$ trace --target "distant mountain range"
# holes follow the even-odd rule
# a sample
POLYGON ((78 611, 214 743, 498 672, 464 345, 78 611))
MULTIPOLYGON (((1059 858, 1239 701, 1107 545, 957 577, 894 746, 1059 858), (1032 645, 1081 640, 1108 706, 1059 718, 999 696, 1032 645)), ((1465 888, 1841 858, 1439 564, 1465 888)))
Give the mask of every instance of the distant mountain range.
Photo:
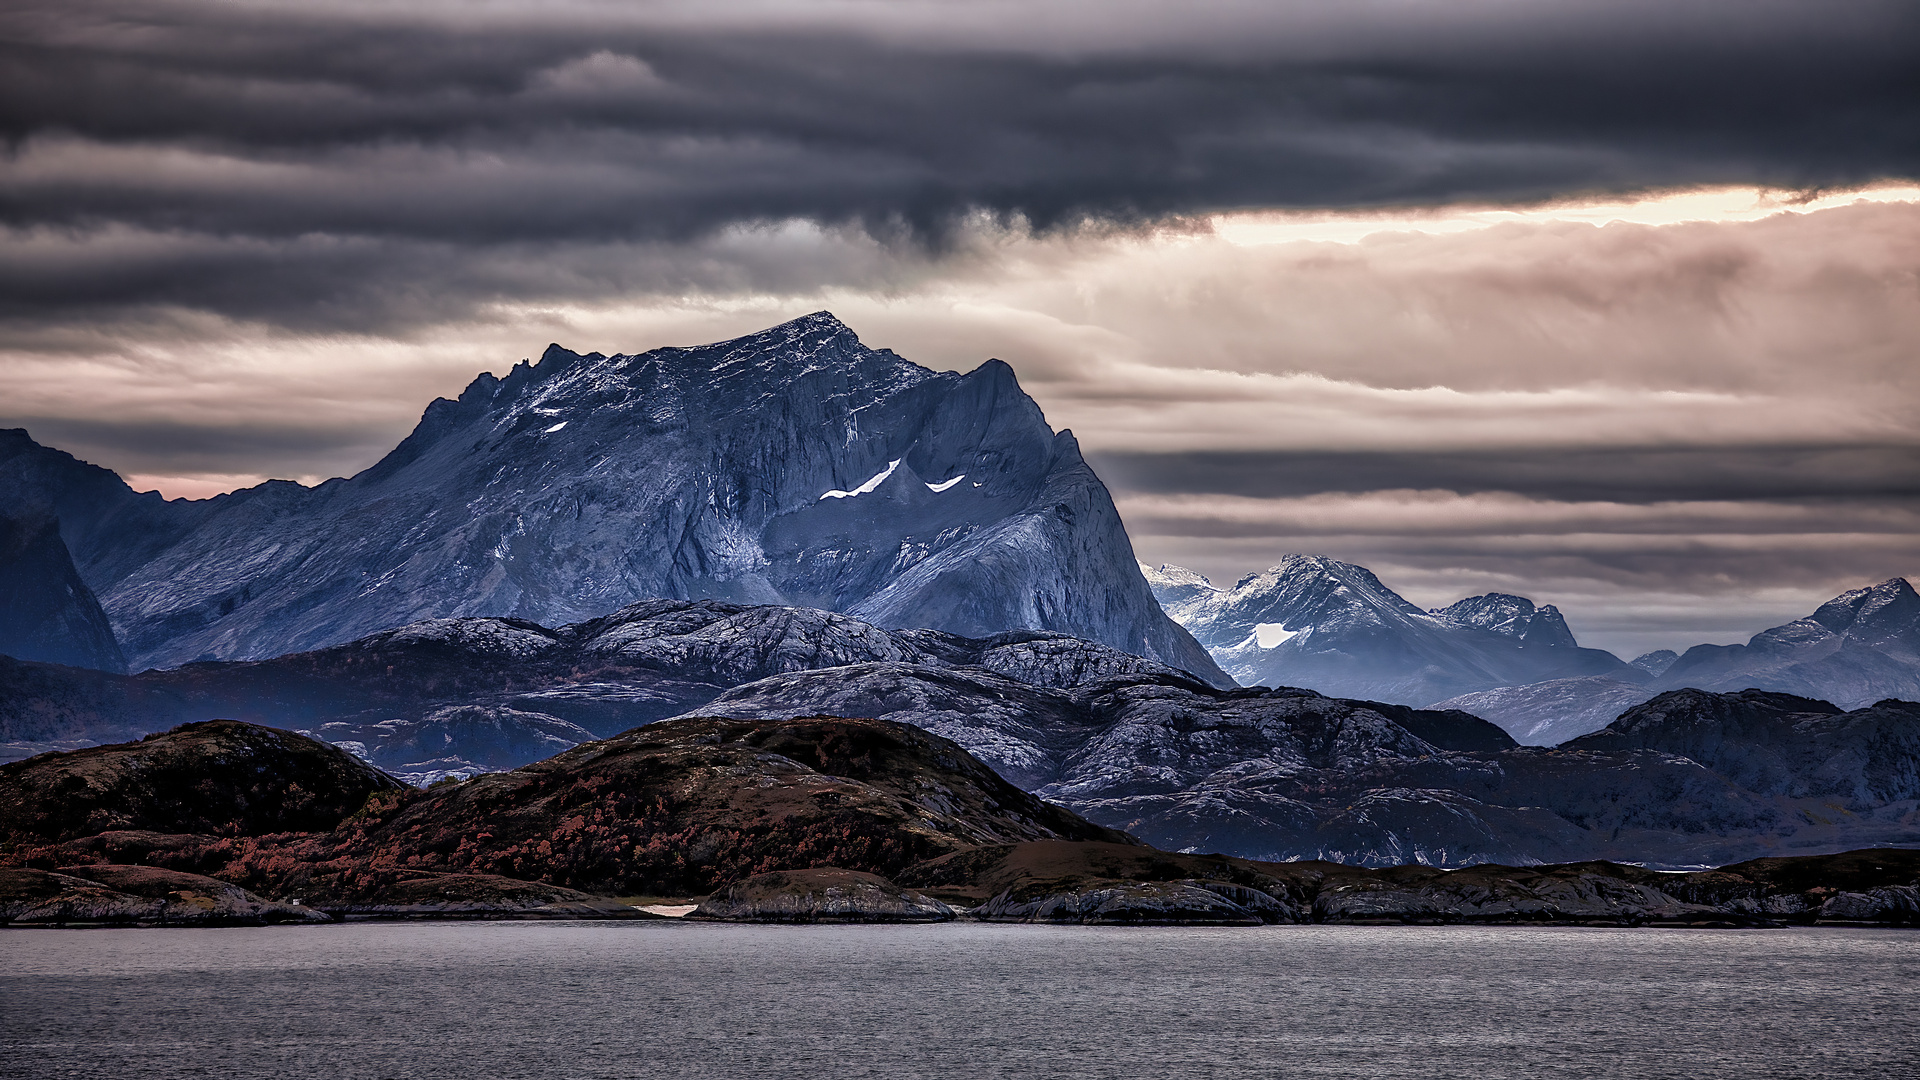
POLYGON ((1185 567, 1141 567, 1161 604, 1242 684, 1310 687, 1323 693, 1473 713, 1494 721, 1523 743, 1550 746, 1604 727, 1621 712, 1666 690, 1690 687, 1721 691, 1757 688, 1822 699, 1855 709, 1886 698, 1920 700, 1920 595, 1901 577, 1836 597, 1810 617, 1765 631, 1743 646, 1696 645, 1681 656, 1665 650, 1624 662, 1609 652, 1579 647, 1558 609, 1499 592, 1471 597, 1440 609, 1422 610, 1384 585, 1366 568, 1317 555, 1288 555, 1280 564, 1224 589, 1185 567))
POLYGON ((225 716, 305 731, 418 784, 523 766, 619 731, 631 736, 664 719, 779 723, 805 716, 864 717, 926 730, 959 746, 1023 791, 1163 848, 1269 859, 1324 859, 1360 865, 1527 863, 1602 858, 1662 865, 1704 865, 1771 854, 1920 841, 1920 704, 1889 702, 1849 713, 1823 702, 1763 692, 1673 691, 1631 709, 1604 731, 1552 750, 1521 746, 1492 723, 1463 712, 1328 697, 1305 689, 1219 689, 1165 665, 1072 637, 1024 630, 977 640, 931 631, 888 631, 833 612, 700 601, 654 601, 558 630, 515 619, 435 619, 327 649, 264 661, 203 663, 127 676, 18 661, 0 662, 0 732, 23 754, 69 739, 119 740, 182 722, 225 716))
POLYGON ((114 474, 33 442, 24 431, 0 432, 0 512, 53 515, 81 580, 96 594, 134 670, 205 660, 259 659, 336 644, 425 618, 501 615, 554 625, 589 619, 643 598, 711 599, 830 608, 888 628, 930 628, 976 637, 1019 628, 1065 632, 1150 657, 1225 684, 1211 658, 1154 603, 1110 497, 1067 432, 1053 433, 1008 366, 993 360, 966 374, 934 372, 865 345, 824 311, 730 342, 628 355, 575 354, 557 346, 501 379, 483 373, 455 400, 434 401, 412 434, 368 471, 311 488, 280 480, 198 502, 135 493, 114 474))

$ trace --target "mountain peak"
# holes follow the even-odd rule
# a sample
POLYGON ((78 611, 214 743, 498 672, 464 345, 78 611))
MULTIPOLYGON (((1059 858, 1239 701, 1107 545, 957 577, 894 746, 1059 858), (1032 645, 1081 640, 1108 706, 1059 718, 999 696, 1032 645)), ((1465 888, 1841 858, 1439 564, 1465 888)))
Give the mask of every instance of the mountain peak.
POLYGON ((977 638, 1015 629, 1069 632, 1228 683, 1206 652, 1153 602, 1111 497, 1066 436, 1053 432, 1007 366, 989 361, 972 375, 933 371, 866 345, 830 312, 820 311, 729 341, 608 356, 552 346, 502 377, 478 376, 458 401, 435 401, 413 433, 377 465, 324 491, 257 492, 204 508, 153 543, 119 533, 96 541, 132 551, 127 570, 101 588, 101 607, 125 625, 123 644, 141 665, 181 663, 201 656, 258 658, 335 643, 422 619, 494 616, 572 623, 652 596, 831 608, 889 627, 925 627, 977 638))

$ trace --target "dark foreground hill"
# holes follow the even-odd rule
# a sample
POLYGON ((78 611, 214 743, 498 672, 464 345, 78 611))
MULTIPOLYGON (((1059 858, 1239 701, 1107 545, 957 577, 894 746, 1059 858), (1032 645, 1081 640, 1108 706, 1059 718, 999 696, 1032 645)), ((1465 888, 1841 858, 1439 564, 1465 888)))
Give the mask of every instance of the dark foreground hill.
POLYGON ((0 844, 57 842, 110 831, 149 830, 231 836, 329 830, 360 809, 371 796, 405 789, 397 780, 328 745, 292 733, 231 721, 213 721, 188 725, 136 742, 47 755, 0 766, 0 844))
POLYGON ((788 921, 900 921, 967 917, 1006 921, 1236 925, 1301 922, 1498 922, 1627 925, 1911 924, 1920 918, 1920 851, 1878 850, 1823 857, 1766 860, 1705 873, 1665 874, 1605 862, 1521 868, 1487 865, 1451 872, 1416 865, 1372 870, 1321 862, 1274 862, 1153 850, 1017 791, 953 744, 917 729, 873 720, 818 718, 777 722, 683 720, 578 748, 545 765, 419 791, 393 785, 377 791, 329 830, 259 833, 278 819, 239 816, 209 835, 203 805, 151 800, 138 829, 74 837, 67 826, 89 802, 83 785, 44 780, 117 763, 116 775, 143 774, 142 759, 199 760, 205 776, 232 778, 238 760, 253 771, 251 794, 262 802, 284 800, 300 787, 283 767, 333 756, 341 769, 356 765, 346 755, 321 745, 293 746, 298 756, 236 752, 299 738, 239 725, 201 725, 151 741, 42 760, 41 786, 76 802, 9 817, 0 855, 0 924, 253 924, 337 917, 644 917, 610 895, 711 893, 696 917, 788 921))

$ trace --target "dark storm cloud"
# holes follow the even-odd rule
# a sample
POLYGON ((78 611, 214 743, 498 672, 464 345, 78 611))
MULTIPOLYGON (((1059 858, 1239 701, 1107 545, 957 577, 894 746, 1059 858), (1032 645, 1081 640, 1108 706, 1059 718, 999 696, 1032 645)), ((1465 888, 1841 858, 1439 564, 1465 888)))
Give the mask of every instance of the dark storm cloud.
POLYGON ((36 276, 15 243, 0 252, 0 281, 13 315, 159 301, 302 324, 392 318, 389 289, 401 289, 424 321, 493 296, 608 294, 630 286, 614 268, 620 243, 689 240, 733 224, 798 218, 860 225, 881 236, 932 238, 972 211, 1018 216, 1042 227, 1092 218, 1124 222, 1235 207, 1346 206, 1469 198, 1508 199, 1689 183, 1742 182, 1808 189, 1920 173, 1920 79, 1913 8, 1904 4, 1450 5, 1438 13, 1394 6, 1200 8, 1181 18, 1147 17, 1129 34, 1100 6, 871 5, 757 8, 758 17, 690 14, 684 9, 530 5, 409 11, 333 6, 300 10, 217 4, 77 4, 14 6, 0 20, 0 128, 11 149, 0 169, 0 223, 112 249, 116 226, 146 239, 150 252, 129 272, 36 276), (526 268, 515 282, 460 268, 507 245, 526 268))
POLYGON ((1099 452, 1088 454, 1091 464, 1116 492, 1199 493, 1259 498, 1277 498, 1393 490, 1437 490, 1465 494, 1508 491, 1531 499, 1571 502, 1649 503, 1682 501, 1850 499, 1920 499, 1920 446, 1760 446, 1728 447, 1565 449, 1534 447, 1524 451, 1337 452, 1295 451, 1149 453, 1099 452))

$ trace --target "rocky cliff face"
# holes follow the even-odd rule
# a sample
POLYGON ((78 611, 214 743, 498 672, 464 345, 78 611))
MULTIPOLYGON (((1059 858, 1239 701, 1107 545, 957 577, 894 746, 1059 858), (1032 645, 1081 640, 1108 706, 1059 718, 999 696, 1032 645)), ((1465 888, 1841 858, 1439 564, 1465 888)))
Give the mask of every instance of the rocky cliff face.
POLYGON ((126 662, 104 611, 76 570, 53 517, 44 515, 0 516, 0 654, 22 659, 116 672, 125 670, 126 662))
POLYGON ((1307 686, 1335 696, 1360 697, 1421 706, 1466 693, 1550 679, 1638 672, 1604 651, 1580 648, 1557 609, 1504 593, 1472 597, 1440 610, 1423 611, 1386 587, 1366 568, 1315 555, 1289 555, 1278 565, 1221 590, 1188 569, 1170 566, 1142 569, 1169 614, 1183 625, 1243 684, 1307 686))
POLYGON ((24 466, 0 496, 56 505, 80 563, 137 667, 272 656, 334 644, 421 619, 487 615, 568 624, 650 597, 808 606, 842 611, 887 628, 924 627, 975 637, 1016 629, 1065 631, 1224 681, 1205 652, 1163 614, 1139 574, 1117 511, 1068 432, 1054 433, 1003 362, 991 361, 967 374, 937 373, 864 345, 830 314, 819 313, 731 342, 629 355, 576 354, 556 346, 501 379, 482 374, 455 400, 434 401, 413 433, 372 469, 310 489, 280 481, 192 504, 136 497, 113 477, 43 447, 8 445, 24 466))

